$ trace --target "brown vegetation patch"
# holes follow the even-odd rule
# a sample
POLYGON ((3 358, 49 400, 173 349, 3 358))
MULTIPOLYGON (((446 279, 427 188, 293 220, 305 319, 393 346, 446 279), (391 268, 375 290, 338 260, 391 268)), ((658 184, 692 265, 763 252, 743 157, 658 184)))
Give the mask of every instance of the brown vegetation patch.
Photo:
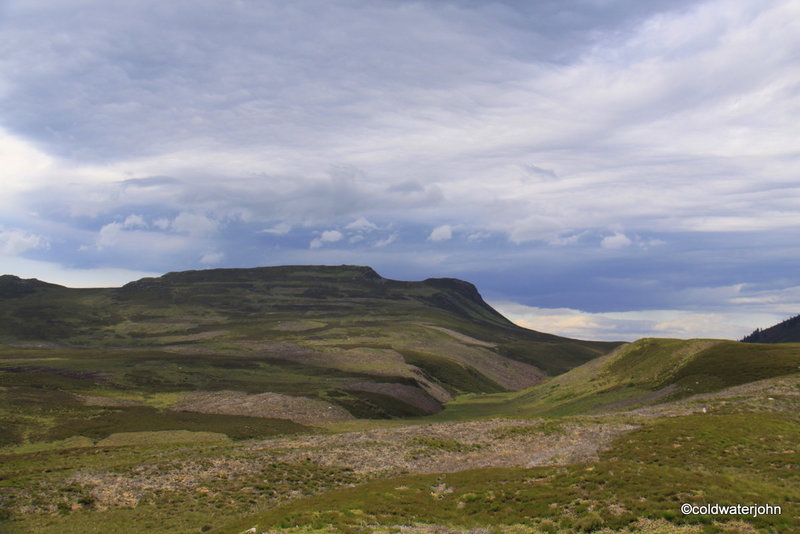
POLYGON ((298 320, 294 321, 282 321, 272 328, 275 330, 296 332, 322 328, 328 325, 326 323, 318 321, 304 320, 298 320))
POLYGON ((270 392, 252 395, 236 391, 222 391, 210 392, 186 392, 174 408, 181 411, 228 415, 239 415, 269 418, 288 419, 300 424, 322 424, 348 420, 354 417, 344 409, 324 401, 305 397, 284 395, 270 392))
POLYGON ((90 406, 117 407, 121 407, 141 405, 144 403, 140 400, 119 398, 97 395, 76 395, 85 405, 90 406))
POLYGON ((647 406, 623 412, 615 412, 619 414, 627 414, 645 417, 680 416, 707 412, 719 409, 723 409, 734 402, 738 410, 757 410, 779 411, 796 413, 800 405, 800 374, 782 377, 766 379, 730 387, 722 390, 710 393, 697 394, 686 398, 653 406, 647 406))
POLYGON ((640 404, 651 404, 670 395, 678 390, 678 386, 675 384, 670 384, 670 385, 653 392, 634 398, 618 401, 597 406, 593 411, 611 411, 623 408, 631 407, 640 404))
POLYGON ((409 344, 408 348, 419 351, 431 353, 457 361, 473 368, 491 380, 507 389, 516 391, 536 384, 547 378, 546 374, 537 367, 499 355, 485 348, 452 342, 453 343, 419 343, 409 344))
POLYGON ((363 347, 351 349, 339 349, 317 350, 304 347, 292 343, 272 342, 239 342, 235 345, 248 349, 253 352, 244 356, 272 359, 281 359, 302 364, 365 372, 378 375, 409 375, 410 371, 403 358, 398 352, 390 349, 378 349, 363 347))
POLYGON ((440 404, 423 389, 410 385, 394 383, 380 383, 361 381, 356 381, 343 384, 343 389, 357 391, 362 391, 387 395, 419 409, 429 414, 437 413, 442 410, 442 405, 440 404))
POLYGON ((18 367, 2 367, 3 372, 26 373, 38 372, 52 374, 68 378, 82 380, 86 380, 96 384, 114 387, 119 387, 111 379, 109 373, 98 371, 91 371, 55 368, 40 366, 22 366, 18 367))
POLYGON ((176 333, 174 335, 164 336, 156 338, 158 341, 167 342, 183 342, 200 341, 217 337, 228 333, 228 330, 216 330, 212 331, 209 331, 183 335, 176 333))

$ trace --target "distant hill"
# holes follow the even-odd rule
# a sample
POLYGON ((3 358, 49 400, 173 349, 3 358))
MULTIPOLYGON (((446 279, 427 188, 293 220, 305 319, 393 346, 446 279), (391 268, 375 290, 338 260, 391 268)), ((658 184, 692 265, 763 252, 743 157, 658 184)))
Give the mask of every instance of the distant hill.
POLYGON ((800 314, 771 327, 764 329, 757 329, 740 341, 750 343, 789 343, 800 342, 800 314))
POLYGON ((63 287, 57 285, 51 284, 34 279, 22 279, 13 275, 2 275, 0 278, 0 298, 8 298, 19 297, 33 293, 41 289, 54 288, 63 287))
POLYGON ((8 275, 0 278, 0 377, 8 395, 56 395, 60 402, 111 406, 138 421, 142 410, 167 409, 173 418, 180 412, 285 419, 298 424, 315 424, 343 417, 400 417, 434 413, 457 394, 520 390, 612 351, 619 343, 574 340, 518 327, 488 305, 472 283, 450 278, 433 278, 418 282, 390 281, 368 267, 346 266, 291 266, 175 272, 131 282, 120 288, 73 289, 8 275))

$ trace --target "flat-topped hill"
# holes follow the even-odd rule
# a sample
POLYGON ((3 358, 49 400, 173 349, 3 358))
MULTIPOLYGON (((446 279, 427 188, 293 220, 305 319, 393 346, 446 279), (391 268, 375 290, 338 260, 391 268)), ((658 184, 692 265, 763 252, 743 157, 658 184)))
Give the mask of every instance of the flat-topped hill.
MULTIPOLYGON (((290 420, 304 426, 354 417, 391 417, 423 415, 439 411, 444 403, 460 393, 500 392, 525 388, 608 352, 619 344, 576 340, 528 330, 515 325, 489 306, 472 283, 450 278, 433 278, 416 282, 389 280, 368 267, 346 266, 289 266, 176 272, 131 282, 120 288, 75 289, 8 276, 2 278, 0 301, 0 368, 7 394, 57 396, 78 411, 106 409, 107 429, 128 427, 117 420, 142 416, 141 410, 162 410, 157 418, 186 413, 290 420)), ((72 430, 58 430, 55 434, 105 432, 80 425, 72 430)), ((188 424, 194 430, 204 430, 203 425, 188 424)))

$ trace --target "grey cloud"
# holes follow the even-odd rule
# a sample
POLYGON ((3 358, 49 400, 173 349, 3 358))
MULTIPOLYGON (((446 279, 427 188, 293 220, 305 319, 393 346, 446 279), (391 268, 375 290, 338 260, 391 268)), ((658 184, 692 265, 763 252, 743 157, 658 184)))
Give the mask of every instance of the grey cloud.
POLYGON ((145 245, 167 252, 150 256, 140 268, 170 270, 221 257, 226 263, 320 261, 375 263, 402 273, 475 276, 488 282, 504 267, 514 272, 491 289, 592 311, 603 305, 641 308, 649 302, 687 307, 683 287, 719 287, 771 278, 784 287, 798 286, 792 259, 797 257, 798 155, 797 11, 787 2, 502 1, 252 2, 55 2, 15 0, 0 11, 0 73, 2 77, 0 155, 14 161, 26 139, 43 157, 18 166, 19 183, 0 182, 0 191, 15 213, 3 213, 5 226, 48 239, 52 249, 28 248, 23 254, 65 254, 68 247, 91 246, 77 262, 129 263, 145 245), (311 251, 308 242, 363 218, 381 229, 350 250, 349 235, 311 251), (431 230, 445 222, 460 230, 446 250, 427 240, 431 230), (663 280, 660 285, 635 287, 602 278, 618 271, 622 278, 663 280), (601 249, 602 240, 621 233, 631 246, 601 249), (198 220, 180 213, 206 218, 205 231, 190 235, 198 220), (261 258, 263 241, 282 247, 261 258), (103 254, 92 247, 103 227, 103 254))
POLYGON ((543 176, 552 179, 557 179, 558 176, 554 170, 541 167, 530 163, 523 166, 524 170, 530 174, 536 176, 543 176))
POLYGON ((231 3, 146 0, 131 5, 102 2, 11 2, 2 15, 6 26, 0 44, 5 60, 1 69, 7 81, 5 122, 9 127, 47 146, 51 152, 86 161, 110 161, 123 156, 152 154, 166 147, 210 142, 222 146, 265 145, 323 145, 374 123, 376 112, 420 106, 436 91, 451 91, 475 82, 504 82, 511 63, 527 63, 575 56, 604 32, 663 8, 664 4, 625 2, 602 9, 589 3, 566 7, 563 2, 506 3, 502 4, 421 2, 412 4, 386 1, 355 5, 350 2, 243 2, 231 3))
POLYGON ((123 187, 150 187, 166 185, 175 185, 180 183, 180 181, 174 178, 166 176, 155 176, 151 177, 126 179, 119 182, 123 187))
POLYGON ((387 190, 391 192, 410 193, 416 193, 424 191, 424 187, 419 181, 413 180, 408 180, 395 184, 391 185, 387 190))

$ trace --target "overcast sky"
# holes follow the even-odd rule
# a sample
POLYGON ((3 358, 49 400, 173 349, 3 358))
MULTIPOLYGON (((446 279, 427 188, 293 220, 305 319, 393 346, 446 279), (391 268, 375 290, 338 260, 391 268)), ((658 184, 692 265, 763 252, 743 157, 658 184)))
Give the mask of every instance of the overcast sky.
POLYGON ((0 2, 0 271, 75 286, 107 286, 173 270, 289 264, 369 264, 384 276, 408 281, 450 275, 474 282, 486 299, 509 317, 534 329, 584 338, 629 340, 644 336, 737 338, 800 312, 800 1, 783 1, 423 1, 381 0, 203 1, 15 0, 0 2))

